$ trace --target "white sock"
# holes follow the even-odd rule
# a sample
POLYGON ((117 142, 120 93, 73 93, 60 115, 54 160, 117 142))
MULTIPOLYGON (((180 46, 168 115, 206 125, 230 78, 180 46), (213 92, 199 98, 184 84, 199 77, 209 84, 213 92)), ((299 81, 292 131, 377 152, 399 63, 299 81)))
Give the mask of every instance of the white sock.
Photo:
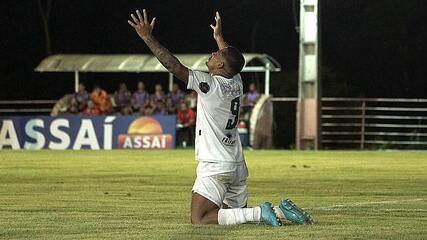
POLYGON ((232 225, 245 223, 252 222, 259 222, 260 218, 260 214, 261 212, 260 207, 256 207, 254 208, 244 208, 224 209, 220 209, 218 212, 218 221, 219 225, 232 225))
POLYGON ((274 206, 273 208, 275 213, 276 213, 276 216, 280 219, 286 219, 286 218, 282 211, 281 210, 278 206, 274 206))

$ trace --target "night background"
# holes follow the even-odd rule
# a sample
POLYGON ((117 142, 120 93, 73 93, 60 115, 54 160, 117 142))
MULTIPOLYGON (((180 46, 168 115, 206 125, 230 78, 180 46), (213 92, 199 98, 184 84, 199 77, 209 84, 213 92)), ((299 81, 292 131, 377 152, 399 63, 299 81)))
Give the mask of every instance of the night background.
MULTIPOLYGON (((214 11, 219 10, 223 19, 225 39, 245 52, 267 53, 277 59, 282 65, 283 73, 273 74, 272 93, 276 96, 297 96, 298 36, 295 28, 299 20, 299 1, 244 1, 108 1, 96 0, 74 1, 56 0, 52 3, 49 24, 51 54, 66 53, 94 53, 103 54, 119 53, 142 54, 149 53, 148 49, 127 23, 128 16, 138 8, 147 8, 151 17, 158 17, 153 35, 173 53, 209 53, 216 48, 209 25, 213 21, 214 11)), ((322 71, 324 96, 361 97, 401 97, 420 98, 427 97, 425 78, 427 74, 427 27, 426 2, 419 0, 400 1, 396 0, 366 1, 327 0, 321 2, 322 16, 322 71)), ((15 1, 4 0, 0 2, 1 15, 1 48, 0 77, 1 99, 56 99, 73 90, 73 74, 36 73, 32 71, 48 53, 41 13, 36 0, 15 1)), ((134 88, 133 81, 145 79, 148 86, 151 79, 166 81, 168 75, 144 74, 102 74, 98 75, 82 74, 82 80, 90 87, 97 82, 112 92, 120 81, 129 81, 130 89, 134 88)), ((246 76, 246 82, 262 81, 262 76, 246 76)), ((48 1, 41 1, 45 8, 48 1)))

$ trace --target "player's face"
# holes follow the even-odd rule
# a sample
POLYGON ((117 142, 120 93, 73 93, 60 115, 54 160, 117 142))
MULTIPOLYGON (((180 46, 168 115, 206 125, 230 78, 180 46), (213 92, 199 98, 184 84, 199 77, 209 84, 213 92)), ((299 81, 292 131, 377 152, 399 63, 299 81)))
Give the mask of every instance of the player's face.
POLYGON ((213 52, 210 57, 206 63, 207 66, 210 72, 221 67, 222 65, 222 55, 220 51, 216 51, 218 52, 213 52))

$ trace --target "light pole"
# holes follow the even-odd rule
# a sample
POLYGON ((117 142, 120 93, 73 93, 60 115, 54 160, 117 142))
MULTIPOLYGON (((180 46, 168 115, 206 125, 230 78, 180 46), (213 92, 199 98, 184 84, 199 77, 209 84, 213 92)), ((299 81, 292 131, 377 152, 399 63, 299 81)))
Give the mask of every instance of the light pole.
POLYGON ((301 150, 314 149, 321 149, 321 100, 320 45, 320 26, 319 21, 320 17, 319 4, 319 0, 300 0, 300 37, 299 44, 300 48, 299 65, 299 90, 297 106, 297 124, 296 141, 297 149, 301 150))

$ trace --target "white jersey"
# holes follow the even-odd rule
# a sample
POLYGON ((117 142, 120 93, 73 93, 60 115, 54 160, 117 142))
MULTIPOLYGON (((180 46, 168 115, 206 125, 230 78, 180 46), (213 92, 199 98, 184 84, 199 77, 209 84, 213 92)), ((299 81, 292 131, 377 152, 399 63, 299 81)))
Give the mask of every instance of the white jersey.
POLYGON ((240 74, 236 75, 231 79, 220 76, 213 76, 204 72, 189 70, 189 76, 187 88, 194 90, 198 93, 197 112, 196 128, 195 149, 196 160, 210 162, 227 162, 232 163, 244 161, 241 143, 237 128, 239 117, 239 110, 241 101, 243 94, 243 86, 240 74))

